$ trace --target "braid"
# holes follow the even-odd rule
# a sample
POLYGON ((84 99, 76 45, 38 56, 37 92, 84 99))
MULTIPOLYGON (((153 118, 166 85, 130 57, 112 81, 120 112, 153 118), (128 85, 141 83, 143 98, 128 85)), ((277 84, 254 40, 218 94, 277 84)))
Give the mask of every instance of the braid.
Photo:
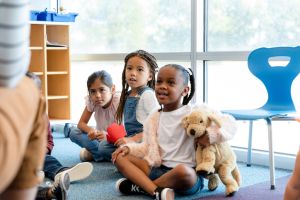
POLYGON ((123 119, 123 115, 125 103, 128 95, 129 86, 126 81, 126 68, 128 60, 133 57, 139 57, 147 62, 148 68, 149 66, 150 73, 152 76, 152 78, 149 82, 148 80, 147 86, 148 86, 154 90, 156 81, 155 74, 158 68, 158 66, 156 62, 156 58, 152 55, 146 51, 142 50, 137 50, 137 51, 130 53, 125 57, 124 62, 124 66, 122 74, 122 91, 118 108, 117 107, 116 117, 115 115, 116 121, 120 124, 121 124, 123 119))
POLYGON ((195 81, 193 72, 191 68, 189 68, 189 69, 191 73, 189 73, 186 69, 186 73, 188 74, 190 82, 191 88, 190 94, 184 97, 183 100, 183 105, 187 105, 189 103, 193 96, 195 92, 195 81))
POLYGON ((125 70, 127 61, 126 63, 125 61, 124 71, 123 69, 122 76, 122 90, 120 98, 120 100, 116 113, 115 117, 117 122, 117 123, 121 124, 123 119, 123 115, 124 107, 128 92, 129 86, 126 81, 125 74, 125 70))

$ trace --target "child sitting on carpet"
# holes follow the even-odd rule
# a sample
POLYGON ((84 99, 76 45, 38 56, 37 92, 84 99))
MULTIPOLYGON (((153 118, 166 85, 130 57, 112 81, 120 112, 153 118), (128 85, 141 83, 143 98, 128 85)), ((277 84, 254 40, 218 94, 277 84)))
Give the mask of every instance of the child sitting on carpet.
POLYGON ((155 97, 154 91, 155 79, 155 74, 158 67, 156 62, 156 58, 152 55, 146 51, 142 50, 138 50, 128 54, 123 61, 125 62, 122 74, 122 92, 119 105, 117 111, 116 115, 116 119, 119 124, 124 123, 126 131, 128 137, 121 138, 115 142, 116 146, 131 142, 139 142, 142 140, 143 124, 145 120, 148 116, 152 110, 158 108, 158 103, 155 97))
POLYGON ((143 127, 142 123, 149 114, 151 110, 158 106, 158 104, 153 91, 155 80, 155 71, 157 67, 156 60, 154 56, 147 52, 142 50, 138 50, 127 55, 124 60, 125 64, 122 74, 122 94, 115 93, 115 87, 109 74, 103 71, 98 75, 93 75, 89 77, 88 82, 89 98, 78 125, 78 129, 71 130, 70 137, 71 140, 84 148, 81 152, 81 160, 111 161, 111 155, 116 149, 120 145, 130 142, 136 142, 141 140, 142 136, 143 127), (109 143, 106 139, 106 131, 108 126, 114 122, 123 123, 123 118, 127 136, 120 138, 113 143, 109 143), (97 130, 87 126, 87 123, 93 111, 94 112, 97 125, 97 130))
POLYGON ((195 157, 194 141, 207 146, 210 142, 218 142, 223 139, 227 140, 220 131, 221 136, 215 139, 218 141, 212 141, 208 138, 200 139, 196 141, 187 135, 181 123, 182 119, 192 111, 192 107, 188 105, 194 94, 195 89, 194 76, 190 69, 191 73, 182 66, 175 64, 168 64, 161 68, 158 73, 155 88, 155 94, 162 108, 151 113, 144 124, 145 128, 144 135, 142 143, 129 143, 118 148, 112 155, 112 160, 118 169, 126 178, 119 179, 116 183, 117 190, 123 194, 144 194, 152 196, 158 200, 174 200, 174 191, 182 195, 190 195, 195 194, 203 188, 203 177, 197 175, 194 168, 196 164, 195 157))
MULTIPOLYGON (((67 193, 69 186, 70 182, 78 181, 87 178, 92 172, 94 166, 90 163, 86 162, 78 164, 72 167, 66 167, 61 164, 55 157, 51 155, 52 150, 54 145, 52 133, 50 126, 50 122, 46 114, 47 122, 47 132, 48 130, 47 140, 46 157, 45 157, 43 170, 46 177, 54 181, 53 185, 49 187, 45 187, 39 186, 36 198, 36 200, 41 200, 54 199, 63 200, 67 199, 67 193)), ((41 91, 41 80, 37 75, 32 72, 27 71, 26 76, 32 79, 41 91)))
POLYGON ((144 194, 149 195, 159 200, 170 200, 174 199, 174 190, 183 195, 189 195, 194 194, 201 190, 203 186, 203 178, 197 175, 194 169, 195 165, 195 160, 194 139, 186 135, 184 129, 181 124, 181 119, 192 111, 191 106, 187 105, 192 98, 194 93, 194 76, 187 71, 184 67, 174 64, 170 64, 160 68, 158 73, 155 88, 155 94, 162 108, 159 110, 151 113, 144 124, 145 129, 142 143, 129 143, 117 149, 112 156, 112 160, 118 169, 126 178, 119 179, 116 183, 117 190, 123 194, 144 194), (189 85, 189 80, 191 84, 191 91, 189 85))
POLYGON ((80 157, 81 161, 110 161, 112 152, 116 149, 115 145, 107 142, 106 138, 106 134, 107 127, 115 121, 115 115, 119 102, 120 98, 120 94, 115 91, 115 86, 113 83, 111 75, 107 71, 101 70, 103 71, 97 71, 91 74, 88 78, 87 83, 88 95, 85 99, 86 101, 86 105, 76 128, 72 128, 69 135, 71 141, 77 144, 82 148, 80 152, 80 157), (96 128, 89 126, 88 123, 93 113, 95 118, 96 124, 96 128))

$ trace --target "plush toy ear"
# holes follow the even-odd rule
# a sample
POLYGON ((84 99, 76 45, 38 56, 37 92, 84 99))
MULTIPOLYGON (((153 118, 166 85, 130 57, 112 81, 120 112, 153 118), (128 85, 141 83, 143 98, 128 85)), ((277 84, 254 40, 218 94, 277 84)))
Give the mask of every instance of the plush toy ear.
POLYGON ((188 116, 185 116, 182 120, 182 126, 186 129, 188 126, 189 125, 188 120, 188 116))
POLYGON ((210 121, 209 125, 210 124, 212 123, 210 122, 214 122, 220 129, 221 127, 221 121, 218 116, 217 116, 213 114, 209 115, 208 117, 210 121))

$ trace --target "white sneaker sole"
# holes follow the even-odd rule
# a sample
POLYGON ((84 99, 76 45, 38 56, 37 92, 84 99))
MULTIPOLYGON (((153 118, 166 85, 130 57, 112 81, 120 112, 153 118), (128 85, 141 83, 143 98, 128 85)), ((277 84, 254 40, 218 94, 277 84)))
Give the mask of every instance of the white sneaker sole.
POLYGON ((70 185, 70 181, 69 176, 67 173, 62 177, 64 178, 60 179, 60 184, 62 191, 62 200, 67 200, 68 198, 68 190, 70 185))
MULTIPOLYGON (((70 182, 73 182, 81 180, 86 178, 92 173, 93 169, 93 165, 91 163, 87 162, 81 162, 83 163, 79 163, 73 167, 62 172, 61 173, 68 173, 70 178, 70 182)), ((59 173, 55 177, 55 181, 58 177, 59 173)))
POLYGON ((80 159, 82 162, 93 161, 93 157, 91 153, 85 148, 82 148, 80 151, 79 158, 80 156, 80 159))
POLYGON ((167 188, 163 190, 161 195, 162 199, 163 200, 174 200, 175 197, 174 190, 169 188, 167 188))
POLYGON ((118 179, 115 185, 115 187, 116 191, 120 194, 124 194, 120 191, 119 186, 125 179, 126 181, 126 178, 120 178, 122 179, 118 179))

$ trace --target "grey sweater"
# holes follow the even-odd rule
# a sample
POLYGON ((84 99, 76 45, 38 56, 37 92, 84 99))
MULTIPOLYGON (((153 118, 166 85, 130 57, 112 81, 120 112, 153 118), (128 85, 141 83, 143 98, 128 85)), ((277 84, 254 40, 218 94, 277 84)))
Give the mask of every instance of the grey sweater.
POLYGON ((29 40, 30 36, 29 15, 29 0, 0 0, 0 87, 15 87, 18 82, 23 78, 28 68, 30 60, 29 40))

